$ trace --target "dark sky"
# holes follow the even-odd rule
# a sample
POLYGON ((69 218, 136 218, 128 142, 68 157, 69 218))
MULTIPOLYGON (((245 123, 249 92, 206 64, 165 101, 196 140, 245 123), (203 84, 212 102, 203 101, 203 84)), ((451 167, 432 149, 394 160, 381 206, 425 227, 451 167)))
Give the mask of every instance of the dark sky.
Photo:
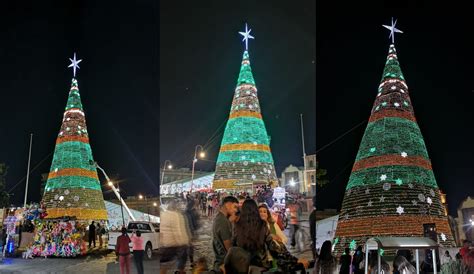
POLYGON ((244 45, 238 32, 243 30, 247 21, 255 39, 249 42, 249 54, 264 119, 268 133, 271 137, 271 147, 278 175, 289 164, 303 165, 299 113, 304 115, 306 146, 307 153, 315 153, 315 81, 315 2, 303 1, 298 5, 285 1, 272 1, 271 5, 257 1, 222 1, 188 2, 195 5, 184 5, 182 1, 165 1, 160 4, 160 159, 162 164, 167 159, 173 161, 176 167, 191 167, 195 145, 205 145, 207 154, 206 161, 198 162, 196 169, 213 171, 222 136, 229 112, 240 67, 244 45))
POLYGON ((361 122, 365 122, 330 146, 323 149, 317 154, 322 168, 328 169, 328 177, 331 181, 329 186, 319 190, 318 198, 320 208, 340 208, 345 187, 361 141, 379 85, 390 42, 388 38, 389 32, 380 25, 389 25, 392 16, 398 19, 397 27, 405 32, 396 36, 395 42, 399 60, 409 89, 416 117, 425 141, 438 185, 447 195, 450 214, 455 214, 460 202, 469 195, 474 196, 474 131, 473 127, 474 123, 474 87, 472 83, 474 58, 471 53, 474 45, 472 41, 472 18, 458 13, 451 15, 418 5, 412 5, 410 9, 376 9, 366 13, 355 12, 342 14, 334 9, 318 6, 317 17, 317 54, 316 58, 317 72, 316 98, 317 132, 317 148, 320 149, 361 122))
POLYGON ((110 177, 123 181, 121 187, 129 196, 139 193, 158 194, 158 72, 158 32, 157 6, 153 7, 150 1, 141 0, 126 4, 115 1, 57 1, 53 4, 46 1, 28 6, 23 1, 21 7, 10 0, 0 8, 0 27, 2 35, 0 46, 0 89, 2 96, 0 103, 0 162, 4 162, 10 167, 6 179, 8 189, 21 182, 13 191, 13 202, 23 202, 25 181, 19 182, 26 174, 28 154, 29 134, 34 133, 31 164, 32 168, 44 160, 30 175, 29 200, 39 200, 41 173, 49 172, 56 138, 59 131, 73 72, 67 67, 74 51, 82 61, 78 75, 79 87, 85 112, 90 140, 94 158, 106 170, 110 177))

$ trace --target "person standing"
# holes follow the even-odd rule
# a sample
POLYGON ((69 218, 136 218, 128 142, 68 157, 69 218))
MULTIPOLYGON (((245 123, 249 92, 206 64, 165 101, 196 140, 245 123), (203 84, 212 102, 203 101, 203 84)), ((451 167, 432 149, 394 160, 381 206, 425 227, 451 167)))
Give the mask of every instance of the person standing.
POLYGON ((233 215, 237 212, 238 204, 238 199, 232 196, 226 196, 222 201, 220 208, 213 221, 212 232, 212 245, 215 258, 213 270, 218 273, 222 273, 221 267, 223 266, 225 257, 232 245, 232 225, 228 218, 233 215))
POLYGON ((351 261, 352 257, 350 253, 350 248, 346 247, 343 255, 341 255, 340 260, 340 264, 341 264, 339 272, 341 274, 349 274, 351 270, 351 261))
POLYGON ((210 219, 212 215, 212 198, 208 197, 207 202, 207 215, 210 219))
POLYGON ((337 262, 335 257, 333 257, 332 252, 332 245, 331 241, 327 240, 327 241, 323 242, 319 255, 317 255, 317 259, 316 259, 312 274, 333 274, 337 273, 337 262))
POLYGON ((291 235, 291 248, 294 249, 296 245, 296 233, 299 228, 299 213, 298 215, 299 207, 297 201, 293 200, 289 205, 288 207, 290 212, 290 223, 292 228, 291 235))
POLYGON ((99 245, 101 249, 103 245, 103 236, 105 233, 105 228, 103 227, 101 227, 100 223, 97 224, 97 228, 96 232, 98 236, 99 240, 99 245))
POLYGON ((309 216, 310 235, 311 239, 311 249, 314 261, 316 258, 316 237, 317 233, 316 226, 316 221, 317 223, 316 216, 317 212, 316 205, 316 196, 314 196, 313 199, 313 209, 309 216))
POLYGON ((219 202, 217 196, 214 196, 212 201, 213 215, 219 210, 219 202))
POLYGON ((89 226, 89 230, 88 234, 89 240, 89 248, 91 248, 92 241, 94 244, 94 249, 96 246, 96 228, 94 224, 94 221, 92 221, 92 222, 89 226))
POLYGON ((115 251, 117 256, 119 256, 120 272, 122 274, 130 274, 130 251, 129 244, 131 241, 127 233, 127 230, 124 226, 121 231, 122 235, 117 238, 117 241, 115 251))
POLYGON ((141 233, 140 231, 132 232, 132 236, 130 238, 132 243, 133 251, 133 256, 134 260, 137 270, 138 274, 143 274, 144 272, 143 261, 144 253, 144 249, 143 238, 141 237, 141 233))

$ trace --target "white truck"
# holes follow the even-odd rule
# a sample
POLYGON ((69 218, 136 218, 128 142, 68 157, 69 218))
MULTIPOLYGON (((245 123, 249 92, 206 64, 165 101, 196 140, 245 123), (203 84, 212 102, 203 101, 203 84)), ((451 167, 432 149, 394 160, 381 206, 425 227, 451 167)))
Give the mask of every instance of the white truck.
MULTIPOLYGON (((158 250, 159 246, 159 233, 160 229, 159 227, 159 223, 148 222, 144 221, 132 221, 128 223, 127 230, 128 234, 130 237, 133 231, 140 231, 143 238, 145 254, 145 259, 151 259, 153 256, 153 250, 158 250)), ((116 232, 110 231, 108 235, 108 250, 115 250, 117 239, 121 234, 121 232, 116 232)), ((129 243, 130 252, 133 252, 132 247, 132 243, 129 243)))

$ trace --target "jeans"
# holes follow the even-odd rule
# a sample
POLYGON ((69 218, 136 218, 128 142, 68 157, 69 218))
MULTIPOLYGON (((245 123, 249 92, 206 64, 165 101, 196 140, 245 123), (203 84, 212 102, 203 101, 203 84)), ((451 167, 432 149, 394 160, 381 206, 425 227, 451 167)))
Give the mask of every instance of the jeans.
POLYGON ((296 243, 296 238, 295 238, 297 230, 299 229, 299 225, 297 224, 293 224, 291 225, 292 227, 291 244, 292 247, 295 247, 296 243))
POLYGON ((138 274, 142 274, 144 273, 143 260, 144 254, 144 250, 134 250, 133 253, 134 260, 137 270, 138 274))

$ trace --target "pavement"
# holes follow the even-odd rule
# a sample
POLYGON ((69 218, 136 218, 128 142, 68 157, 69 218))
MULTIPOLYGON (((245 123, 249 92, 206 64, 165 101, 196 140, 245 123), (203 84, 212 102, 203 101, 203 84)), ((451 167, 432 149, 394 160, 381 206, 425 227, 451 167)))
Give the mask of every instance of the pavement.
MULTIPOLYGON (((116 257, 114 253, 107 250, 94 249, 89 255, 73 258, 42 258, 36 257, 32 259, 12 258, 6 257, 0 265, 0 273, 6 273, 10 274, 25 273, 31 274, 36 273, 46 274, 55 273, 107 273, 120 273, 119 265, 116 261, 116 257)), ((160 267, 158 257, 156 254, 152 260, 144 260, 144 267, 145 273, 159 273, 160 267)), ((133 260, 131 257, 131 262, 130 273, 133 274, 137 273, 133 260)))
MULTIPOLYGON (((193 242, 194 248, 194 261, 196 261, 201 257, 206 258, 207 262, 209 268, 211 268, 214 261, 214 254, 212 248, 212 223, 213 219, 206 217, 202 217, 200 221, 201 221, 201 227, 196 234, 197 236, 193 242)), ((308 260, 312 260, 312 253, 310 249, 308 249, 302 252, 297 252, 296 250, 292 250, 287 246, 289 251, 295 256, 299 258, 304 258, 308 260)), ((169 270, 165 273, 173 273, 176 269, 176 260, 161 264, 161 268, 169 270)), ((307 220, 303 217, 300 226, 303 229, 309 234, 309 224, 307 220)), ((191 273, 192 268, 188 259, 185 269, 187 273, 191 273)), ((286 236, 290 239, 290 231, 289 226, 284 232, 286 236)))

